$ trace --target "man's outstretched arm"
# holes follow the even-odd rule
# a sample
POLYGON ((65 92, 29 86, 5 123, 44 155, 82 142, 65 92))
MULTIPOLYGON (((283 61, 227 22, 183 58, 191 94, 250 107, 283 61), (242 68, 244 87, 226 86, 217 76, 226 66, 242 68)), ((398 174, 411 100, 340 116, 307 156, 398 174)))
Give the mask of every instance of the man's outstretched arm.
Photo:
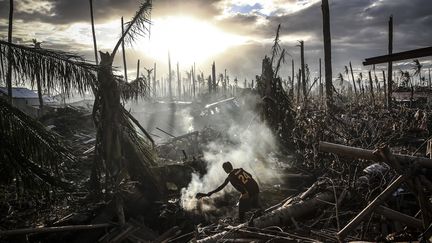
POLYGON ((223 184, 218 187, 214 190, 205 194, 206 193, 197 193, 196 198, 198 198, 198 199, 203 197, 208 196, 208 197, 215 193, 220 191, 221 190, 228 184, 229 180, 228 177, 223 183, 223 184))

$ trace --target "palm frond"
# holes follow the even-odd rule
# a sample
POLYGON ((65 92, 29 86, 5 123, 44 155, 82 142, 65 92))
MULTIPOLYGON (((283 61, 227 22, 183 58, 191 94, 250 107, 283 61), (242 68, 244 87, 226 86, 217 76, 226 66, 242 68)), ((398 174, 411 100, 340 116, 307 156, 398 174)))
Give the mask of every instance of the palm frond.
POLYGON ((62 174, 61 165, 73 162, 75 159, 70 153, 66 147, 61 143, 56 135, 46 130, 43 125, 28 116, 16 108, 12 107, 6 100, 0 98, 0 157, 0 162, 3 175, 6 171, 10 177, 18 177, 29 182, 26 186, 31 187, 33 181, 38 179, 42 182, 54 186, 69 187, 68 183, 61 179, 62 174))
MULTIPOLYGON (((32 85, 37 76, 41 76, 41 84, 42 88, 51 91, 58 89, 68 94, 74 90, 82 93, 88 90, 94 85, 95 77, 95 73, 97 66, 87 63, 81 56, 71 53, 56 50, 37 48, 15 44, 0 40, 0 56, 1 66, 7 66, 10 61, 16 82, 17 80, 30 81, 32 85), (11 53, 11 58, 6 58, 9 50, 11 53)), ((5 72, 1 72, 1 77, 4 81, 5 72)))
POLYGON ((114 57, 120 45, 123 41, 127 43, 132 43, 139 36, 145 36, 150 30, 151 21, 150 19, 151 15, 152 4, 150 0, 145 0, 147 1, 143 2, 134 16, 131 21, 125 23, 125 30, 121 37, 114 48, 111 55, 114 57))
POLYGON ((139 98, 148 97, 150 93, 150 88, 148 83, 145 77, 138 77, 140 78, 133 80, 135 81, 127 82, 122 79, 117 79, 117 80, 121 94, 121 98, 125 101, 130 100, 136 100, 139 98))

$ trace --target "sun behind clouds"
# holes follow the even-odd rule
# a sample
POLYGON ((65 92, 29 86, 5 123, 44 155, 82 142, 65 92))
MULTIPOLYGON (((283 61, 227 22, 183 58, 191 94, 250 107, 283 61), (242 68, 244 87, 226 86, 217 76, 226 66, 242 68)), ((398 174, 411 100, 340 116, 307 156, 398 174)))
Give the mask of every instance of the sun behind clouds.
POLYGON ((161 61, 167 61, 168 50, 170 52, 172 61, 177 61, 184 65, 190 65, 196 62, 202 62, 222 52, 231 47, 245 43, 247 38, 234 34, 228 33, 205 21, 186 16, 170 16, 166 17, 154 19, 151 28, 150 38, 147 38, 142 42, 135 45, 146 54, 155 59, 161 61))

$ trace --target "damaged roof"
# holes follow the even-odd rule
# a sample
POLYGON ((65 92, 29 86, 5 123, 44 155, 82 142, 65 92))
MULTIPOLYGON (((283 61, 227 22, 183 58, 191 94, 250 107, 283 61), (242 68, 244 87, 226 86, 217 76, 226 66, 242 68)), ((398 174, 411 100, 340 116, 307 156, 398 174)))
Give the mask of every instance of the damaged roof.
MULTIPOLYGON (((36 92, 26 88, 22 87, 15 87, 13 88, 12 89, 12 97, 15 98, 20 98, 29 99, 38 98, 38 96, 36 92)), ((7 95, 8 93, 7 87, 0 87, 0 93, 7 95)))

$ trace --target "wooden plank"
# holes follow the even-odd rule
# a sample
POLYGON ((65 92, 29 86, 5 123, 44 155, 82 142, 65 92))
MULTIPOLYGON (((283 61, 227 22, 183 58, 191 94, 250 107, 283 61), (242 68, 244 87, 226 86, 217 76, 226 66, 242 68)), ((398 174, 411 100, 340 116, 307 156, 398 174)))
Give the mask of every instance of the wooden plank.
POLYGON ((423 48, 411 50, 403 52, 395 53, 388 55, 379 56, 368 58, 367 57, 363 63, 363 65, 367 66, 368 65, 379 64, 397 61, 401 61, 403 60, 419 58, 423 57, 432 56, 432 47, 425 47, 427 48, 423 48))

